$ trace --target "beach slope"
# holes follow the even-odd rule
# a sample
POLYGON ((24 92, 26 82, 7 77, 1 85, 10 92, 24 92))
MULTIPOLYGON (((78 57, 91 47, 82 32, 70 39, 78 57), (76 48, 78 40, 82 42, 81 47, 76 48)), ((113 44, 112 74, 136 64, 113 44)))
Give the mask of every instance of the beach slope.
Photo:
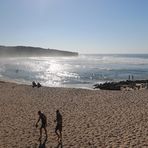
POLYGON ((75 147, 76 148, 90 148, 99 147, 103 148, 108 147, 140 147, 144 148, 148 147, 148 90, 122 91, 91 90, 64 88, 51 88, 47 87, 35 88, 31 86, 14 84, 15 83, 0 82, 0 148, 37 148, 42 146, 51 147, 59 147, 62 145, 65 148, 75 147), (34 126, 38 118, 37 111, 39 110, 43 111, 47 117, 48 124, 47 128, 48 132, 48 139, 44 142, 44 136, 43 141, 39 142, 38 140, 39 136, 39 129, 34 126), (61 145, 58 144, 57 138, 54 132, 55 126, 56 126, 54 121, 57 109, 59 109, 63 117, 63 137, 61 145))

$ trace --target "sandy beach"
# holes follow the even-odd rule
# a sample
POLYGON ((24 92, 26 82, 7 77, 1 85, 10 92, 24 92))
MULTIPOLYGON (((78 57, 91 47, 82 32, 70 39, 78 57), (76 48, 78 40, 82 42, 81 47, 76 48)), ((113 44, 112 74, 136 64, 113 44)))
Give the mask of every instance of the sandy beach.
POLYGON ((52 88, 48 87, 32 88, 32 86, 20 85, 14 83, 0 82, 0 148, 38 148, 42 147, 53 148, 59 147, 68 148, 131 148, 148 148, 148 90, 122 91, 89 90, 69 88, 52 88), (39 135, 39 128, 34 127, 38 117, 37 111, 41 110, 47 117, 48 127, 47 125, 48 137, 44 144, 44 136, 41 142, 38 141, 39 135), (59 109, 63 117, 63 135, 62 144, 58 144, 57 138, 54 132, 56 125, 54 121, 57 109, 59 109))

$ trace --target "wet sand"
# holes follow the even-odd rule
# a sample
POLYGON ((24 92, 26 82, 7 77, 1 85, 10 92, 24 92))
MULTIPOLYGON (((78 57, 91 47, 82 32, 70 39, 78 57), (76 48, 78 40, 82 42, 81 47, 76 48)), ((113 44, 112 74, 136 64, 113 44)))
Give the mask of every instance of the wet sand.
POLYGON ((148 90, 122 91, 89 90, 69 88, 51 88, 49 87, 33 88, 31 86, 14 84, 15 83, 6 83, 0 82, 0 148, 37 148, 46 146, 48 148, 54 148, 63 146, 63 148, 99 148, 97 147, 106 148, 128 148, 132 147, 139 148, 148 148, 148 90), (48 124, 47 128, 48 132, 48 138, 44 146, 44 137, 40 144, 38 140, 39 136, 39 128, 34 127, 38 117, 37 113, 39 109, 44 112, 47 117, 48 124), (63 137, 62 144, 59 145, 54 130, 56 125, 54 121, 57 109, 59 109, 63 117, 63 137))

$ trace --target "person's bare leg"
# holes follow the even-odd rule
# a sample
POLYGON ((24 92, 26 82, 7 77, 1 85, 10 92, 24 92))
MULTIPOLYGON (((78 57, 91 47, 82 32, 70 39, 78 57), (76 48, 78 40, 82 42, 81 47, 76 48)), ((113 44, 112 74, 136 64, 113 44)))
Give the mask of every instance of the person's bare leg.
POLYGON ((60 135, 59 133, 59 142, 62 142, 62 133, 63 132, 59 131, 60 135))
POLYGON ((40 128, 40 136, 39 140, 41 140, 42 136, 42 128, 40 128))
POLYGON ((47 129, 45 128, 44 127, 46 138, 48 137, 47 133, 47 129))
POLYGON ((60 136, 57 131, 57 129, 55 132, 58 138, 57 140, 59 140, 60 136))
POLYGON ((59 131, 60 135, 59 133, 59 138, 58 140, 61 144, 62 140, 62 133, 63 132, 59 131))

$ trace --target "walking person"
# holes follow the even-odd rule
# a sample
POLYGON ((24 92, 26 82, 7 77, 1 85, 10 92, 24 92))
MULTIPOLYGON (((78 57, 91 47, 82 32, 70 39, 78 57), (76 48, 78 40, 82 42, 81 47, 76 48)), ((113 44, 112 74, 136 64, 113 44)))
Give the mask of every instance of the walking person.
POLYGON ((130 81, 130 76, 129 74, 128 80, 130 81))
POLYGON ((58 123, 56 125, 55 132, 58 137, 58 141, 61 142, 62 142, 62 116, 59 111, 58 109, 56 112, 56 118, 55 122, 58 123))
POLYGON ((134 76, 132 74, 132 82, 134 80, 134 76))
POLYGON ((41 119, 40 135, 39 141, 40 139, 41 141, 42 135, 42 129, 44 129, 46 137, 47 140, 47 128, 46 130, 47 123, 47 119, 45 115, 40 111, 38 111, 39 118, 36 124, 36 129, 38 126, 38 124, 41 119))

